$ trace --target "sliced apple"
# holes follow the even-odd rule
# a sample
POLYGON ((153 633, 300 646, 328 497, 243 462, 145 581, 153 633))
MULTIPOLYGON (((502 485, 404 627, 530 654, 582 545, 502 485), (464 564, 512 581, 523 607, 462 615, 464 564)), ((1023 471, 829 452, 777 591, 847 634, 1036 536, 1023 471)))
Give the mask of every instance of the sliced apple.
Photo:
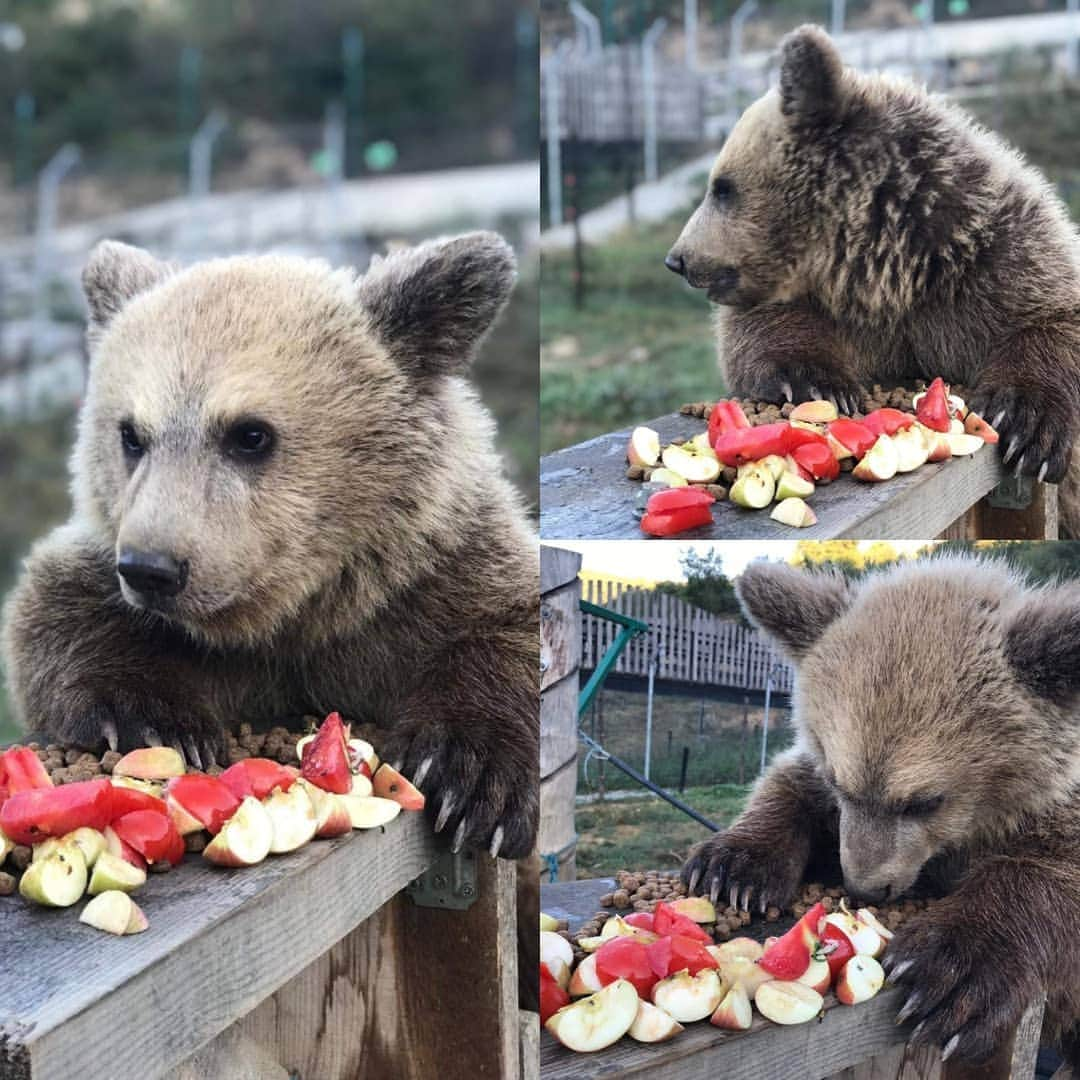
POLYGON ((881 435, 854 468, 851 474, 858 479, 873 482, 885 481, 896 475, 898 463, 897 447, 889 436, 881 435))
POLYGON ((295 784, 300 785, 307 794, 315 810, 317 823, 315 835, 319 838, 331 838, 349 833, 352 828, 351 820, 347 807, 337 794, 324 790, 300 777, 295 784))
POLYGON ((271 821, 272 829, 271 853, 285 853, 293 851, 304 845, 314 837, 318 827, 318 818, 314 807, 305 789, 294 782, 286 792, 276 787, 262 802, 271 821))
POLYGON ((949 430, 946 434, 964 434, 965 432, 964 424, 962 420, 954 417, 950 421, 950 426, 949 430))
POLYGON ((645 426, 639 426, 634 429, 631 435, 627 452, 627 459, 630 465, 642 467, 654 467, 658 462, 660 455, 660 441, 658 433, 654 430, 645 426))
POLYGON ((550 964, 548 969, 552 971, 550 961, 557 960, 568 969, 573 966, 573 950, 569 942, 559 934, 551 931, 541 931, 539 940, 540 948, 540 962, 550 964))
POLYGON ((23 897, 44 906, 55 907, 67 907, 77 902, 86 890, 88 872, 82 851, 73 842, 60 846, 50 854, 30 864, 20 878, 19 892, 23 897))
POLYGON ((117 777, 129 777, 145 781, 162 780, 184 775, 186 771, 185 763, 180 753, 171 747, 160 746, 139 748, 123 756, 114 766, 112 776, 117 777))
POLYGON ((741 984, 735 984, 726 994, 710 1018, 710 1023, 717 1027, 727 1030, 748 1030, 752 1023, 752 1009, 749 996, 741 984))
POLYGON ((683 477, 688 483, 712 483, 719 475, 721 466, 715 454, 695 453, 677 445, 672 445, 664 449, 661 460, 664 467, 683 477))
POLYGON ((872 926, 860 921, 847 910, 830 913, 825 919, 826 923, 834 926, 847 936, 857 954, 877 957, 884 951, 886 943, 872 926))
POLYGON ((697 923, 713 923, 718 919, 715 907, 708 897, 682 897, 670 902, 668 906, 672 912, 686 917, 697 923))
POLYGON ((639 998, 633 983, 619 978, 597 993, 565 1006, 548 1019, 545 1027, 561 1044, 576 1052, 594 1052, 612 1045, 628 1032, 637 1015, 639 998))
POLYGON ((801 421, 816 424, 824 424, 837 419, 839 415, 837 408, 831 401, 823 400, 811 400, 797 404, 788 417, 790 422, 801 421))
POLYGON ((555 917, 540 911, 539 921, 541 931, 554 931, 557 929, 559 922, 555 917))
POLYGON ((987 421, 977 414, 969 411, 964 419, 964 428, 966 433, 977 436, 987 443, 994 444, 999 443, 999 434, 987 421))
POLYGON ((768 469, 772 476, 775 484, 779 482, 781 478, 787 470, 787 462, 785 457, 776 454, 772 454, 765 457, 755 464, 768 469))
POLYGON ((796 981, 812 988, 822 995, 827 992, 831 984, 831 973, 827 960, 823 957, 817 958, 812 956, 808 968, 796 981))
POLYGON ((837 461, 842 461, 855 456, 852 450, 839 440, 830 432, 827 431, 825 436, 827 444, 832 451, 837 461))
POLYGON ((877 960, 867 955, 856 955, 846 962, 836 983, 835 993, 838 1000, 845 1005, 859 1004, 875 996, 884 984, 885 976, 883 969, 877 960))
POLYGON ((643 1000, 639 1000, 637 1016, 628 1030, 630 1037, 641 1043, 656 1043, 669 1040, 684 1030, 683 1026, 661 1009, 643 1000))
POLYGON ((896 472, 901 474, 913 471, 927 462, 929 454, 929 446, 916 424, 898 432, 891 437, 897 452, 897 459, 896 472))
POLYGON ((894 938, 894 933, 885 927, 868 908, 861 908, 856 911, 855 916, 858 921, 874 929, 881 939, 886 942, 890 941, 894 938))
POLYGON ((204 828, 202 821, 192 815, 172 794, 167 792, 165 796, 165 802, 174 825, 181 836, 186 836, 197 832, 201 832, 204 828))
POLYGON ((721 962, 736 958, 743 958, 753 961, 759 960, 764 953, 764 946, 759 942, 749 937, 740 936, 710 948, 715 950, 715 957, 721 962))
POLYGON ((770 514, 770 518, 780 523, 797 528, 807 527, 817 523, 817 517, 813 510, 801 497, 788 497, 777 503, 770 514))
POLYGON ((662 467, 652 470, 647 481, 651 484, 664 484, 669 487, 683 487, 688 486, 688 481, 681 475, 670 469, 662 467))
POLYGON ((761 1014, 773 1022, 784 1025, 792 1025, 808 1022, 819 1015, 824 1005, 822 995, 812 988, 801 983, 773 980, 762 984, 755 991, 754 1002, 761 1014))
POLYGON ((133 777, 111 775, 110 780, 113 786, 137 790, 154 797, 163 798, 163 782, 137 779, 133 777))
POLYGON ((955 433, 950 431, 946 436, 953 456, 968 456, 975 453, 986 445, 983 439, 976 435, 964 433, 955 433))
POLYGON ((402 808, 399 803, 376 796, 363 797, 351 794, 337 796, 345 804, 353 829, 367 829, 379 827, 387 824, 398 816, 402 808))
POLYGON ((149 925, 148 919, 138 904, 132 901, 131 908, 131 913, 128 925, 125 931, 128 935, 140 933, 148 929, 149 925))
POLYGON ((724 987, 717 971, 712 968, 703 968, 695 976, 684 970, 660 980, 652 987, 652 1002, 682 1024, 710 1017, 720 1003, 724 995, 724 987))
POLYGON ((114 890, 109 890, 96 895, 85 907, 79 917, 79 921, 100 930, 119 936, 126 933, 131 922, 133 902, 125 892, 114 890))
POLYGON ((15 846, 14 842, 10 838, 6 836, 2 829, 0 829, 0 865, 4 862, 8 854, 12 851, 15 846))
POLYGON ((785 466, 785 470, 778 479, 775 494, 776 500, 784 500, 790 498, 796 498, 805 499, 814 493, 815 486, 812 480, 806 480, 795 474, 787 471, 785 466))
MULTIPOLYGON (((764 983, 772 980, 773 976, 759 965, 756 961, 744 956, 736 956, 720 960, 719 974, 726 985, 742 985, 749 997, 753 997, 758 987, 764 983)), ((715 947, 705 947, 711 952, 715 947)))
POLYGON ((91 874, 87 890, 91 897, 111 891, 129 892, 145 884, 147 877, 146 871, 105 850, 98 856, 91 874))
POLYGON ((147 863, 140 853, 118 836, 111 826, 107 826, 103 831, 106 842, 106 851, 140 869, 145 871, 147 863))
POLYGON ((425 797, 413 784, 387 763, 382 763, 376 771, 372 781, 374 794, 400 803, 403 809, 412 810, 422 810, 425 805, 425 797))
POLYGON ((239 807, 203 851, 204 858, 216 865, 233 867, 254 865, 264 860, 270 851, 273 840, 273 823, 265 807, 252 796, 246 796, 241 802, 239 807))
POLYGON ((751 509, 763 509, 772 501, 775 490, 775 483, 771 470, 758 464, 736 479, 729 492, 729 499, 738 505, 751 509))
POLYGON ((912 426, 919 430, 927 446, 928 452, 927 461, 933 463, 951 458, 952 452, 947 433, 939 432, 917 423, 912 426))
POLYGON ((590 953, 573 971, 568 984, 567 989, 572 998, 588 995, 599 991, 603 985, 600 980, 596 968, 596 953, 590 953))

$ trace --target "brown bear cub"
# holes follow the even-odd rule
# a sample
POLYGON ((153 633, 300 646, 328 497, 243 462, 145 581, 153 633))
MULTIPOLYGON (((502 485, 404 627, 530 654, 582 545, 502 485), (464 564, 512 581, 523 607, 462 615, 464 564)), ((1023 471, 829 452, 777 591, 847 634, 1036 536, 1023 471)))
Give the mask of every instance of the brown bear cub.
POLYGON ((857 585, 831 573, 808 573, 778 564, 750 565, 736 584, 749 619, 776 640, 797 667, 793 707, 797 745, 773 761, 738 820, 694 849, 682 873, 692 892, 726 896, 743 908, 789 902, 807 874, 841 874, 848 892, 874 903, 916 891, 944 897, 899 929, 884 960, 893 980, 911 992, 899 1015, 916 1025, 912 1037, 965 1059, 983 1059, 1030 1004, 1048 994, 1047 1035, 1080 1066, 1080 584, 1033 590, 994 562, 942 557, 875 574, 857 585))
POLYGON ((536 542, 493 447, 493 422, 466 381, 471 359, 508 298, 516 274, 512 251, 497 235, 478 233, 421 245, 378 261, 362 276, 302 258, 271 255, 218 259, 180 270, 124 244, 105 242, 93 251, 83 277, 90 314, 91 369, 73 460, 74 516, 35 548, 5 612, 4 651, 10 688, 22 723, 77 746, 127 749, 150 741, 174 744, 199 768, 223 758, 225 728, 245 720, 299 728, 302 716, 339 710, 346 720, 386 726, 379 752, 422 786, 439 829, 461 845, 517 858, 532 850, 537 822, 538 669, 538 562, 536 542))
POLYGON ((1080 244, 1064 206, 1045 179, 999 138, 978 125, 958 108, 906 82, 846 69, 826 33, 806 25, 784 39, 779 85, 749 107, 736 124, 712 167, 706 195, 667 256, 666 264, 714 301, 721 363, 728 390, 735 395, 779 402, 825 396, 850 412, 861 399, 858 387, 936 375, 974 389, 968 404, 1000 430, 1003 460, 1020 473, 1057 483, 1064 479, 1063 516, 1070 535, 1080 535, 1080 456, 1069 465, 1080 428, 1080 244))

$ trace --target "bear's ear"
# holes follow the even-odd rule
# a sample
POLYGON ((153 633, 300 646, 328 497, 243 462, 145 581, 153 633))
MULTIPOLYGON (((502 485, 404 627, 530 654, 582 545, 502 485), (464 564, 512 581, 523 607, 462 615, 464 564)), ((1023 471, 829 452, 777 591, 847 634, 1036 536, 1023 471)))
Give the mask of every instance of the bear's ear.
POLYGON ((1080 694, 1080 584, 1070 584, 1032 594, 1016 612, 1006 630, 1004 641, 1005 655, 1017 679, 1032 693, 1059 703, 1067 703, 1080 694))
POLYGON ((847 609, 851 599, 851 591, 846 579, 837 572, 808 572, 774 562, 749 565, 735 582, 736 592, 749 619, 762 631, 775 639, 791 658, 798 660, 808 652, 828 626, 847 609))
POLYGON ((376 260, 358 282, 359 297, 368 314, 372 330, 402 367, 421 377, 465 373, 482 340, 507 301, 516 278, 516 261, 511 247, 493 232, 477 232, 430 242, 376 260))
POLYGON ((98 328, 105 327, 129 300, 152 287, 172 274, 175 269, 172 265, 157 259, 144 250, 117 241, 105 240, 96 245, 90 254, 82 275, 82 283, 90 314, 91 323, 98 328))
POLYGON ((843 74, 842 61, 831 40, 825 32, 816 26, 806 25, 795 30, 784 39, 781 46, 780 90, 781 109, 785 116, 798 123, 813 124, 826 121, 837 114, 840 102, 843 74))

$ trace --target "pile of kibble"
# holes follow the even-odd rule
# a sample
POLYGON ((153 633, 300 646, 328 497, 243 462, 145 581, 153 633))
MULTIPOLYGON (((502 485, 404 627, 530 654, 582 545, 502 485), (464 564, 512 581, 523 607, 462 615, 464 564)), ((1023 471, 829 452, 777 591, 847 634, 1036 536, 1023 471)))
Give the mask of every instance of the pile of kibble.
MULTIPOLYGON (((923 899, 907 899, 875 906, 864 905, 849 899, 841 887, 827 887, 819 882, 805 884, 798 898, 786 909, 771 905, 763 915, 730 907, 717 908, 717 922, 702 927, 711 933, 716 942, 722 942, 746 932, 746 927, 776 923, 788 917, 794 920, 802 917, 814 904, 821 902, 827 912, 839 911, 842 899, 852 911, 865 906, 890 930, 895 930, 912 915, 924 909, 933 902, 923 899)), ((580 962, 586 954, 578 945, 579 939, 598 936, 605 921, 614 915, 637 911, 652 912, 659 902, 684 896, 688 893, 677 872, 651 870, 640 872, 621 870, 614 877, 619 888, 600 897, 601 910, 572 933, 561 923, 557 931, 574 947, 576 962, 580 962)))
MULTIPOLYGON (((306 731, 292 732, 280 726, 261 732, 254 731, 249 723, 241 723, 235 732, 227 732, 228 762, 211 766, 201 771, 217 776, 227 766, 248 758, 264 757, 286 764, 297 765, 296 745, 299 740, 316 729, 320 721, 315 717, 304 717, 306 731)), ((114 750, 99 754, 55 743, 43 745, 36 742, 24 744, 34 750, 56 785, 96 779, 111 773, 122 755, 114 750)), ((13 894, 17 888, 17 876, 25 870, 32 858, 32 848, 17 844, 0 866, 0 896, 13 894)), ((200 832, 185 836, 187 851, 201 851, 207 841, 204 834, 200 832)), ((168 872, 172 865, 165 860, 159 860, 148 867, 153 872, 168 872)), ((372 741, 371 730, 354 730, 353 735, 372 741)))
MULTIPOLYGON (((912 413, 912 396, 927 389, 926 381, 918 379, 909 387, 898 386, 888 390, 877 383, 868 392, 864 388, 860 411, 851 414, 851 419, 860 420, 868 413, 880 408, 889 407, 912 413)), ((788 418, 796 405, 792 403, 778 404, 750 399, 736 399, 752 427, 775 423, 788 418)), ((728 489, 737 477, 737 469, 725 466, 717 482, 710 484, 694 483, 690 485, 706 490, 718 500, 726 499, 728 489)), ((715 403, 701 401, 682 405, 679 410, 681 414, 707 420, 715 403)), ((631 481, 645 482, 649 480, 652 469, 632 465, 627 467, 626 474, 631 481)), ((855 458, 845 458, 840 463, 841 472, 850 472, 855 466, 855 458)), ((950 387, 950 392, 966 399, 967 391, 963 386, 950 387)))

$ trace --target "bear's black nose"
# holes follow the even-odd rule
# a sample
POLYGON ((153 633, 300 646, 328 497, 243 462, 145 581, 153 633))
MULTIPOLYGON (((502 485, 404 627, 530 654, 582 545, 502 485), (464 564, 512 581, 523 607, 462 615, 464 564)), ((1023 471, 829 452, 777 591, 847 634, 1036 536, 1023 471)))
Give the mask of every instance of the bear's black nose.
POLYGON ((167 553, 138 551, 133 549, 122 549, 117 560, 117 572, 130 587, 139 593, 154 593, 173 597, 182 591, 187 581, 188 567, 187 561, 178 561, 167 553))
POLYGON ((664 261, 667 268, 673 272, 681 276, 685 276, 685 263, 682 256, 669 252, 664 261))

